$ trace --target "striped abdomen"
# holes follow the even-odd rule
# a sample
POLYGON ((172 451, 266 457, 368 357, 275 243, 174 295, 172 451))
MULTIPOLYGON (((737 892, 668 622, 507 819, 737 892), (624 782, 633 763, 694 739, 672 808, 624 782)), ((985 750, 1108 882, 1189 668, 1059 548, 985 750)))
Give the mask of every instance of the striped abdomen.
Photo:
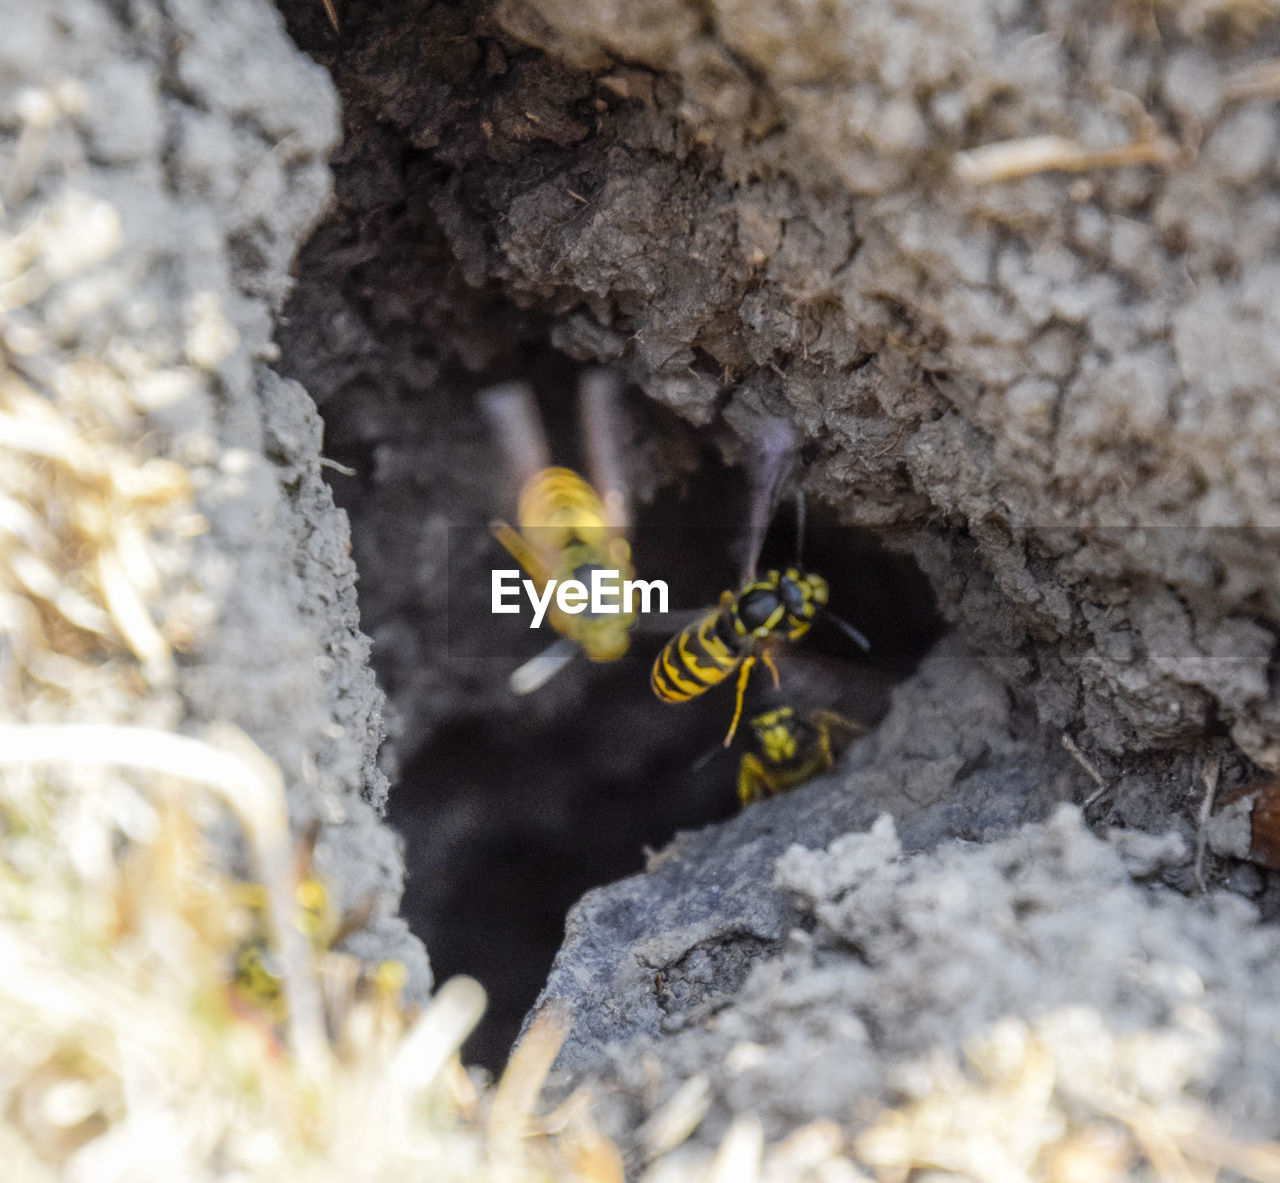
POLYGON ((651 675, 651 687, 658 698, 667 703, 682 702, 701 694, 726 678, 742 662, 744 638, 738 637, 733 624, 733 596, 728 596, 728 602, 687 627, 670 640, 656 658, 651 675))
POLYGON ((541 470, 529 480, 520 495, 518 513, 521 531, 535 539, 534 544, 545 553, 554 553, 576 543, 604 547, 609 535, 604 506, 597 492, 576 472, 561 466, 541 470))

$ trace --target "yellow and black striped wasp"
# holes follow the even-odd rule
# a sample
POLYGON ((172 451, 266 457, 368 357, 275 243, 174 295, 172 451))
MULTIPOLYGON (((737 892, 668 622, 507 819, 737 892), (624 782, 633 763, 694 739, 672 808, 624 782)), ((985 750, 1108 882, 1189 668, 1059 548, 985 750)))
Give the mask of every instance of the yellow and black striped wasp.
POLYGON ((828 709, 816 709, 802 715, 793 706, 783 705, 760 713, 749 719, 750 749, 741 757, 737 786, 739 800, 744 807, 766 797, 786 792, 829 769, 852 739, 866 730, 863 725, 828 709))
POLYGON ((821 612, 866 650, 870 645, 862 634, 826 609, 829 593, 825 578, 802 568, 799 555, 804 529, 804 499, 797 493, 797 561, 792 567, 770 570, 762 577, 757 576, 757 564, 779 491, 789 474, 794 457, 794 433, 783 419, 768 420, 761 436, 759 457, 755 467, 745 560, 738 589, 722 592, 718 605, 670 639, 654 661, 650 686, 661 702, 682 703, 709 690, 737 670, 736 705, 724 746, 728 748, 738 728, 750 674, 758 661, 768 667, 777 688, 780 678, 770 650, 780 642, 798 640, 806 634, 821 612))
MULTIPOLYGON (((484 391, 478 398, 518 490, 517 528, 498 520, 490 526, 495 537, 525 571, 541 593, 549 581, 575 580, 590 586, 593 571, 612 574, 619 584, 633 577, 628 499, 616 440, 621 411, 619 381, 606 370, 589 370, 580 379, 578 397, 580 425, 592 484, 569 468, 551 466, 549 446, 532 388, 516 381, 484 391)), ((511 689, 525 695, 546 683, 580 650, 591 662, 612 662, 625 654, 636 615, 630 604, 623 604, 619 612, 566 614, 553 599, 546 618, 560 638, 510 675, 511 689)))

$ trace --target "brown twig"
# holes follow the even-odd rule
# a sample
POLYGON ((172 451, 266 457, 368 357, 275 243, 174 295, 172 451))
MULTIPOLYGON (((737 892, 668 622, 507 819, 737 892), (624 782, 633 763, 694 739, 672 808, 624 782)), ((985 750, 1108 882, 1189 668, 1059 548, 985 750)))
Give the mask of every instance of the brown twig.
POLYGON ((1061 737, 1061 745, 1072 757, 1095 783, 1098 787, 1085 801, 1082 805, 1082 810, 1086 810, 1099 799, 1110 786, 1108 782, 1068 734, 1063 733, 1061 737))

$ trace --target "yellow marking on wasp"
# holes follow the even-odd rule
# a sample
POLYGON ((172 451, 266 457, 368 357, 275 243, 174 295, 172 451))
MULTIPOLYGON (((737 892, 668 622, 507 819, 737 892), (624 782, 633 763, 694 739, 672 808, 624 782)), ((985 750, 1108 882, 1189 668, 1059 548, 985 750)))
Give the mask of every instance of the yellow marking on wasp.
POLYGON ((741 759, 738 782, 738 796, 743 807, 758 800, 790 790, 832 767, 837 757, 854 737, 866 730, 862 725, 833 711, 817 710, 804 719, 798 718, 792 707, 781 707, 755 716, 750 722, 755 750, 745 753, 741 759))
POLYGON ((738 670, 734 715, 723 745, 729 746, 740 722, 746 691, 752 669, 760 661, 769 670, 776 689, 781 681, 770 648, 783 639, 796 641, 807 632, 818 609, 828 601, 828 584, 821 576, 790 567, 784 571, 770 570, 764 578, 751 581, 735 592, 725 590, 716 609, 675 635, 656 657, 651 676, 651 688, 663 702, 678 703, 700 695, 738 670), (763 598, 768 610, 762 620, 750 627, 743 617, 744 610, 754 618, 763 598), (799 601, 796 612, 787 605, 799 601))
MULTIPOLYGON (((495 522, 491 532, 533 580, 540 595, 551 579, 561 583, 597 569, 616 572, 620 583, 634 575, 629 542, 610 527, 604 504, 594 489, 578 474, 566 468, 554 467, 540 470, 528 480, 518 499, 519 531, 504 522, 495 522)), ((636 612, 625 603, 621 612, 596 615, 565 613, 554 601, 547 616, 553 630, 578 644, 590 660, 600 662, 616 660, 625 653, 636 612)))

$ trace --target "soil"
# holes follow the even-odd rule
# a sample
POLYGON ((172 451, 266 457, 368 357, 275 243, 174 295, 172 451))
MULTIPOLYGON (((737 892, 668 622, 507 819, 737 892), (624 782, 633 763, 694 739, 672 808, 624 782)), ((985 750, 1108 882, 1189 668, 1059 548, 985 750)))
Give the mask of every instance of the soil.
MULTIPOLYGON (((1280 764, 1277 427, 1278 114, 1266 64, 1280 54, 1280 26, 1266 4, 949 3, 577 5, 558 1, 342 3, 337 34, 318 3, 62 0, 9 13, 0 58, 7 217, 22 225, 80 189, 118 211, 122 244, 73 300, 56 291, 29 309, 65 353, 130 347, 146 373, 195 375, 179 396, 142 408, 148 445, 190 470, 208 526, 191 563, 215 624, 161 704, 176 727, 234 719, 286 770, 295 820, 323 819, 319 859, 349 902, 375 891, 377 908, 355 951, 405 959, 420 997, 431 976, 396 907, 407 864, 406 915, 442 972, 477 972, 495 1004, 472 1055, 496 1066, 539 987, 579 1014, 561 1064, 607 1084, 622 1137, 651 1093, 638 1064, 658 1063, 664 1081, 711 1062, 718 1120, 754 1108, 774 1130, 888 1091, 898 1065, 959 1044, 1003 1014, 1039 1020, 1048 1006, 1090 1006, 1108 1031, 1152 1030, 1203 1062, 1178 1078, 1238 1131, 1264 1137, 1275 1059, 1257 1053, 1276 1020, 1267 978, 1277 886, 1243 842, 1219 836, 1196 866, 1207 774, 1226 795, 1280 764), (705 606, 733 581, 748 459, 768 417, 795 425, 815 530, 806 554, 837 588, 835 607, 871 636, 869 660, 821 636, 787 686, 880 725, 826 778, 735 817, 733 757, 698 762, 724 732, 725 697, 671 709, 649 699, 644 672, 662 638, 642 637, 614 668, 571 667, 540 694, 517 698, 505 680, 542 640, 485 610, 491 518, 511 512, 500 463, 473 401, 480 388, 516 377, 534 384, 556 453, 575 463, 574 383, 583 364, 610 364, 628 383, 625 456, 638 510, 637 557, 671 580, 675 607, 705 606), (642 869, 643 851, 694 825, 637 877, 583 899, 547 979, 563 909, 586 888, 642 869), (993 145, 1052 158, 1024 175, 976 152, 993 145), (1212 1055, 1185 1029, 1189 989, 1218 1042, 1212 1055), (735 1076, 732 1048, 766 1048, 764 1075, 735 1076), (201 349, 211 300, 226 348, 201 349), (900 1009, 883 1002, 906 981, 926 984, 900 1009), (812 1056, 842 1014, 836 1056, 812 1056), (24 87, 49 96, 39 122, 24 87)), ((157 701, 123 692, 114 717, 151 717, 157 701)))

